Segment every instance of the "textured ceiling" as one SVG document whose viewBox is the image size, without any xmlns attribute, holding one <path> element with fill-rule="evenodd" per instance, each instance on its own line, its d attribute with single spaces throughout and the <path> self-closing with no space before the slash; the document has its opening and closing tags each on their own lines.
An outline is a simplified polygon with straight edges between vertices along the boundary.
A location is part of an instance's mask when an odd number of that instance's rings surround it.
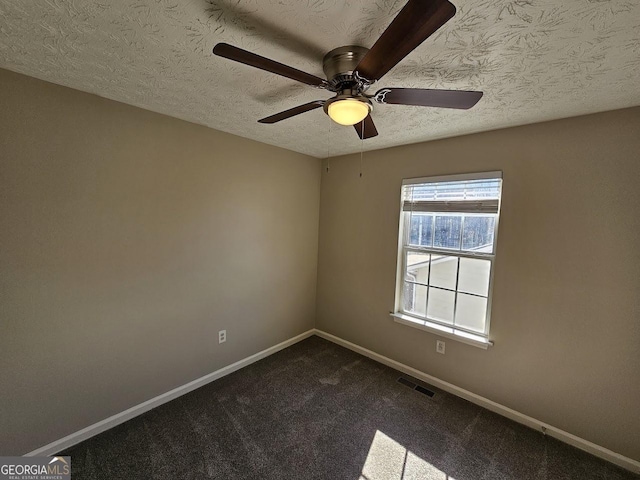
<svg viewBox="0 0 640 480">
<path fill-rule="evenodd" d="M 640 0 L 452 0 L 457 8 L 456 16 L 388 73 L 371 91 L 388 86 L 480 90 L 486 93 L 478 105 L 467 111 L 375 104 L 373 116 L 380 136 L 361 142 L 352 128 L 332 124 L 321 108 L 273 125 L 258 124 L 255 120 L 312 100 L 330 98 L 330 93 L 211 55 L 212 46 L 224 41 L 324 78 L 321 62 L 324 53 L 340 45 L 357 44 L 370 47 L 406 1 L 384 0 L 233 0 L 1 0 L 0 5 L 0 67 L 274 145 L 320 157 L 373 149 L 631 106 L 640 105 Z"/>
</svg>

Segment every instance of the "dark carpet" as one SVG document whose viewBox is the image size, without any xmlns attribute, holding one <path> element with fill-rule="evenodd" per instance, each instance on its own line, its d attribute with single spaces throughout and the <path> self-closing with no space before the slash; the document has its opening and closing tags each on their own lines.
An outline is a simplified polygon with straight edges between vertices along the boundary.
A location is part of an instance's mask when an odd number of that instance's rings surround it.
<svg viewBox="0 0 640 480">
<path fill-rule="evenodd" d="M 430 480 L 571 479 L 636 479 L 640 477 L 461 399 L 419 382 L 358 354 L 314 336 L 271 356 L 90 439 L 62 453 L 72 457 L 72 476 L 73 480 L 156 479 L 300 479 L 391 480 L 426 479 Z M 398 382 L 401 375 L 436 392 L 430 397 Z"/>
</svg>

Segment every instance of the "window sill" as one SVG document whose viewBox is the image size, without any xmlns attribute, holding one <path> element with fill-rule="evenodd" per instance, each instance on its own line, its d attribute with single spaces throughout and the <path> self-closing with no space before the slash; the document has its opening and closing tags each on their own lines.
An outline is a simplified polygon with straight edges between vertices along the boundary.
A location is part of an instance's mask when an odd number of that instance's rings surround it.
<svg viewBox="0 0 640 480">
<path fill-rule="evenodd" d="M 490 341 L 481 336 L 475 335 L 457 330 L 427 321 L 408 316 L 400 313 L 391 313 L 391 316 L 394 317 L 394 321 L 398 323 L 422 330 L 432 333 L 483 349 L 493 346 L 493 342 Z"/>
</svg>

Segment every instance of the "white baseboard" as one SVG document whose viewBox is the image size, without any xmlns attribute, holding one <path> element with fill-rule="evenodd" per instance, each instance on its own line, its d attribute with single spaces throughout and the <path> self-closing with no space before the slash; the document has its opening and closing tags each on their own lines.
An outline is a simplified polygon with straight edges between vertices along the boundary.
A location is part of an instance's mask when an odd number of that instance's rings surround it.
<svg viewBox="0 0 640 480">
<path fill-rule="evenodd" d="M 383 364 L 431 384 L 443 390 L 531 428 L 541 431 L 552 437 L 633 472 L 640 473 L 640 462 L 629 458 L 545 423 L 500 404 L 408 366 L 321 330 L 315 329 L 314 334 L 370 358 Z"/>
<path fill-rule="evenodd" d="M 53 442 L 24 455 L 27 456 L 50 456 L 127 421 L 148 411 L 205 385 L 275 353 L 313 335 L 316 331 L 313 329 L 285 341 L 234 363 L 142 403 Z"/>
</svg>

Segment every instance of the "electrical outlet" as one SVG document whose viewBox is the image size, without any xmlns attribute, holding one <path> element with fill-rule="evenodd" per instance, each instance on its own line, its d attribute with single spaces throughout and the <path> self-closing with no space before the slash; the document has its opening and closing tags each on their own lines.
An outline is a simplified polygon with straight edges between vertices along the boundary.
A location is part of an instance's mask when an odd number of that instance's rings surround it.
<svg viewBox="0 0 640 480">
<path fill-rule="evenodd" d="M 445 342 L 440 340 L 437 340 L 436 345 L 436 349 L 437 353 L 444 354 L 445 354 Z"/>
<path fill-rule="evenodd" d="M 226 330 L 223 330 L 219 331 L 219 344 L 226 342 L 227 336 Z"/>
</svg>

